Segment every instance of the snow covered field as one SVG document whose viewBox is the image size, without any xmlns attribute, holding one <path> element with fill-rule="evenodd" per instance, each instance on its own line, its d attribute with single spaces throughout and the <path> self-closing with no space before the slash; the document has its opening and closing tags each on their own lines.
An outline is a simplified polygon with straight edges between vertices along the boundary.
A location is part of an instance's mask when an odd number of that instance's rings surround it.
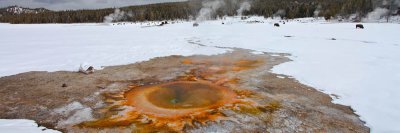
<svg viewBox="0 0 400 133">
<path fill-rule="evenodd" d="M 35 132 L 42 133 L 59 133 L 61 132 L 57 131 L 51 129 L 47 129 L 44 127 L 39 127 L 35 121 L 30 120 L 18 119 L 12 120 L 8 120 L 0 119 L 0 131 L 3 133 L 28 133 L 26 132 L 33 133 L 37 133 Z"/>
<path fill-rule="evenodd" d="M 273 27 L 273 23 L 278 20 L 262 20 L 267 23 L 248 24 L 237 20 L 230 19 L 224 21 L 225 25 L 220 24 L 222 20 L 202 22 L 199 27 L 193 28 L 191 22 L 187 22 L 159 27 L 143 27 L 137 24 L 107 26 L 96 24 L 56 24 L 34 25 L 20 25 L 0 24 L 0 77 L 30 71 L 46 71 L 69 70 L 76 71 L 80 65 L 92 65 L 98 68 L 102 66 L 127 64 L 147 60 L 154 57 L 173 55 L 214 54 L 226 52 L 226 50 L 213 47 L 206 47 L 193 44 L 193 43 L 211 46 L 236 47 L 268 52 L 290 53 L 293 61 L 274 67 L 273 72 L 292 76 L 304 84 L 317 88 L 326 93 L 341 96 L 334 102 L 346 105 L 350 105 L 361 117 L 374 132 L 400 132 L 400 101 L 400 42 L 400 24 L 370 23 L 365 23 L 366 30 L 355 30 L 355 23 L 331 23 L 319 20 L 307 23 L 295 21 L 282 24 L 280 28 Z"/>
</svg>

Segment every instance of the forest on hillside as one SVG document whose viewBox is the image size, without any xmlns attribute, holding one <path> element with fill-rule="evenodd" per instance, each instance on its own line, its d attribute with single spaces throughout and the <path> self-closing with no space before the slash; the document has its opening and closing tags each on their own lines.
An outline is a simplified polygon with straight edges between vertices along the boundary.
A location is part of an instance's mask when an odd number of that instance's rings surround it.
<svg viewBox="0 0 400 133">
<path fill-rule="evenodd" d="M 360 18 L 373 10 L 372 0 L 248 0 L 251 4 L 251 9 L 242 13 L 245 15 L 255 15 L 269 17 L 277 16 L 288 19 L 305 17 L 322 16 L 328 19 L 332 17 L 339 16 L 346 17 L 352 14 L 357 14 Z M 138 21 L 171 20 L 182 19 L 187 20 L 195 18 L 203 6 L 204 0 L 191 0 L 186 2 L 164 3 L 145 5 L 124 7 L 120 8 L 121 12 L 124 12 L 124 16 L 120 16 L 120 18 L 112 21 L 130 21 L 134 22 Z M 115 12 L 115 9 L 111 8 L 106 9 L 86 10 L 47 11 L 36 13 L 30 13 L 16 14 L 5 11 L 5 9 L 0 9 L 0 22 L 20 24 L 18 23 L 96 23 L 105 21 L 105 17 Z M 236 11 L 244 0 L 223 0 L 225 5 L 218 9 L 212 17 L 216 18 L 216 17 L 237 15 Z"/>
</svg>

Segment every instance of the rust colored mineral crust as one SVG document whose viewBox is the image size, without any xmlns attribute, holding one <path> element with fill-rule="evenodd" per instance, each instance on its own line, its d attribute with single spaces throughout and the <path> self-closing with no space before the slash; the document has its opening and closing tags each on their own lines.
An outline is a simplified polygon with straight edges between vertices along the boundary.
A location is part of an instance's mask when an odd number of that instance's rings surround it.
<svg viewBox="0 0 400 133">
<path fill-rule="evenodd" d="M 160 84 L 136 87 L 131 90 L 124 93 L 125 101 L 121 102 L 119 106 L 130 107 L 122 116 L 115 116 L 95 121 L 81 123 L 79 126 L 99 128 L 122 126 L 128 126 L 133 124 L 142 125 L 151 129 L 163 130 L 182 131 L 185 126 L 193 126 L 193 123 L 197 122 L 201 124 L 211 121 L 228 120 L 220 110 L 237 108 L 241 104 L 253 104 L 251 102 L 240 99 L 236 92 L 228 88 L 214 84 L 210 82 L 201 80 L 195 81 L 176 81 Z"/>
<path fill-rule="evenodd" d="M 230 89 L 212 84 L 205 81 L 178 81 L 157 85 L 140 87 L 126 93 L 127 105 L 134 107 L 141 113 L 158 117 L 166 118 L 175 119 L 187 116 L 196 113 L 200 113 L 211 109 L 215 109 L 224 105 L 233 103 L 235 100 L 236 94 L 232 91 Z"/>
</svg>

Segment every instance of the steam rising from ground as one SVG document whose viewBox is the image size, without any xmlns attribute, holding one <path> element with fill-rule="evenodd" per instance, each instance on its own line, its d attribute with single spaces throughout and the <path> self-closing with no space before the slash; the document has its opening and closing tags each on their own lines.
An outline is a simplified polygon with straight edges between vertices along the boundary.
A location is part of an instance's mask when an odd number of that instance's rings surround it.
<svg viewBox="0 0 400 133">
<path fill-rule="evenodd" d="M 318 17 L 322 9 L 322 6 L 320 5 L 318 5 L 316 9 L 313 13 L 314 17 Z"/>
<path fill-rule="evenodd" d="M 365 16 L 367 17 L 362 20 L 365 22 L 372 22 L 377 21 L 385 17 L 386 16 L 388 16 L 390 12 L 388 9 L 384 8 L 376 8 L 375 10 L 367 14 L 369 15 Z"/>
<path fill-rule="evenodd" d="M 213 15 L 215 15 L 217 10 L 221 8 L 221 7 L 225 5 L 225 2 L 222 0 L 214 0 L 212 1 L 206 1 L 202 3 L 202 7 L 200 11 L 199 12 L 198 17 L 196 19 L 197 23 L 198 22 L 206 20 L 210 20 L 211 19 Z"/>
<path fill-rule="evenodd" d="M 286 12 L 285 10 L 282 9 L 278 10 L 274 15 L 273 13 L 273 17 L 280 17 L 285 16 Z"/>
<path fill-rule="evenodd" d="M 364 18 L 361 20 L 364 22 L 380 22 L 384 19 L 386 19 L 388 21 L 390 21 L 390 18 L 393 17 L 392 14 L 396 14 L 397 12 L 397 10 L 400 6 L 400 0 L 383 0 L 382 2 L 382 6 L 386 8 L 384 8 L 380 7 L 376 8 L 371 12 Z"/>
<path fill-rule="evenodd" d="M 243 16 L 242 15 L 244 11 L 249 11 L 251 8 L 251 4 L 247 1 L 243 2 L 240 6 L 240 7 L 237 11 L 237 13 L 239 16 Z"/>
<path fill-rule="evenodd" d="M 109 15 L 104 17 L 104 23 L 110 23 L 124 19 L 126 15 L 126 12 L 122 11 L 119 9 L 115 9 L 114 13 L 113 13 Z"/>
<path fill-rule="evenodd" d="M 200 10 L 196 19 L 196 22 L 200 22 L 205 20 L 209 20 L 213 18 L 216 14 L 218 10 L 226 5 L 228 5 L 223 1 L 225 0 L 208 0 L 210 1 L 205 1 L 202 3 L 202 7 Z M 237 9 L 237 14 L 240 16 L 242 16 L 244 11 L 249 11 L 251 8 L 251 4 L 249 1 L 245 1 L 241 3 L 240 2 L 240 6 L 238 10 Z M 237 5 L 238 0 L 233 0 L 232 3 L 232 4 Z"/>
<path fill-rule="evenodd" d="M 117 22 L 123 20 L 127 18 L 132 18 L 134 17 L 134 13 L 131 11 L 126 12 L 121 10 L 117 8 L 118 9 L 115 9 L 114 13 L 110 14 L 109 15 L 104 17 L 104 21 L 102 22 L 107 23 Z"/>
</svg>

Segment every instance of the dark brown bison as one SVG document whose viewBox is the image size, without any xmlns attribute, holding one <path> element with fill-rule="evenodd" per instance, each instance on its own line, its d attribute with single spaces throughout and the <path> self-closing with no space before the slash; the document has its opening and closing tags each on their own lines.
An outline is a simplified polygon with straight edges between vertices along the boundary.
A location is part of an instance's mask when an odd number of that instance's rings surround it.
<svg viewBox="0 0 400 133">
<path fill-rule="evenodd" d="M 160 22 L 162 23 L 157 26 L 164 26 L 165 24 L 165 22 Z"/>
<path fill-rule="evenodd" d="M 280 27 L 279 23 L 275 23 L 274 26 L 276 27 Z"/>
<path fill-rule="evenodd" d="M 364 26 L 361 24 L 356 24 L 356 29 L 364 29 Z"/>
</svg>

